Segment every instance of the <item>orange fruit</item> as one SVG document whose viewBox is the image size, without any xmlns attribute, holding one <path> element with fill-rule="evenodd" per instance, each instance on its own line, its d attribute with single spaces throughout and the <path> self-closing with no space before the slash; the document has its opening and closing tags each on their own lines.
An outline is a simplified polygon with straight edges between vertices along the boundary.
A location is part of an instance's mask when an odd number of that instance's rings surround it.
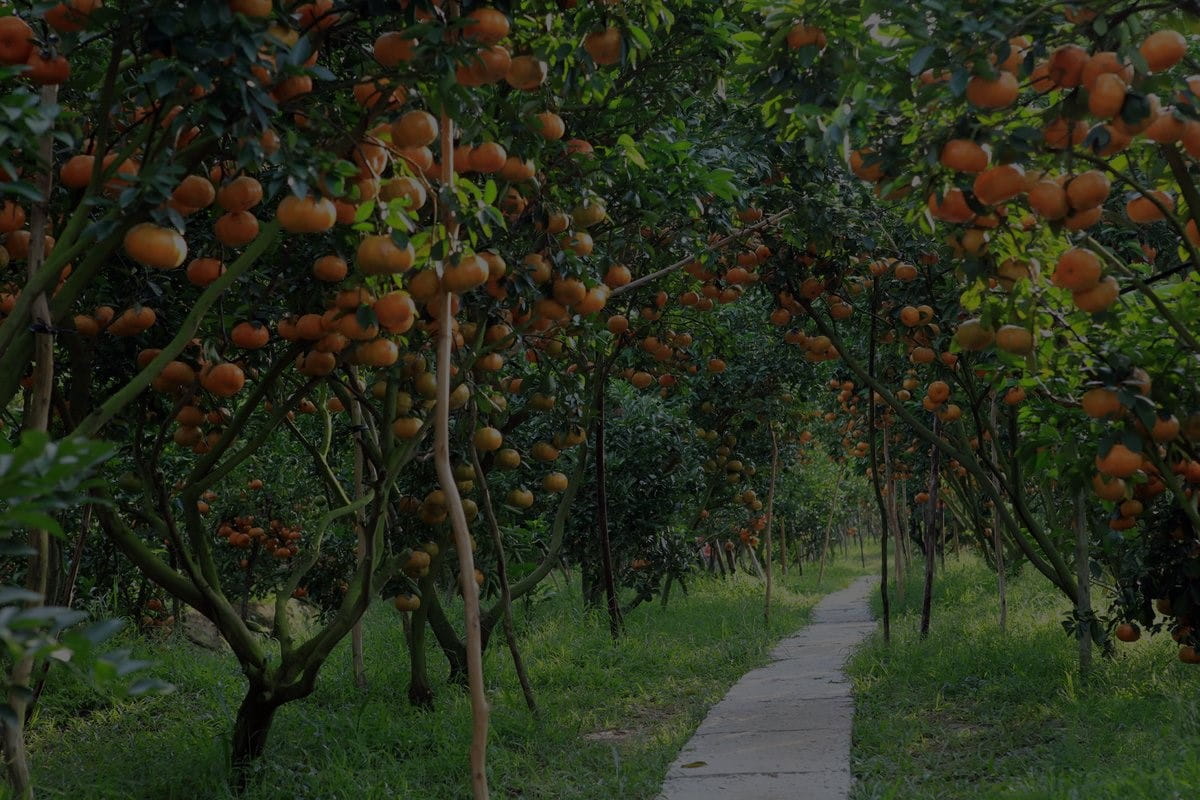
<svg viewBox="0 0 1200 800">
<path fill-rule="evenodd" d="M 183 237 L 174 230 L 147 222 L 136 225 L 129 229 L 124 238 L 124 247 L 128 256 L 143 265 L 162 269 L 171 269 L 181 266 L 187 254 L 187 244 Z"/>
<path fill-rule="evenodd" d="M 1139 51 L 1146 62 L 1150 73 L 1156 73 L 1166 71 L 1180 62 L 1187 54 L 1187 43 L 1185 38 L 1176 31 L 1167 29 L 1158 31 L 1147 36 L 1139 47 Z"/>
<path fill-rule="evenodd" d="M 1054 285 L 1076 292 L 1088 290 L 1097 285 L 1101 277 L 1102 267 L 1099 257 L 1090 249 L 1082 248 L 1072 248 L 1064 253 L 1058 260 L 1052 279 Z"/>
<path fill-rule="evenodd" d="M 981 76 L 974 76 L 968 81 L 965 94 L 968 102 L 977 107 L 985 109 L 1000 109 L 1009 107 L 1017 100 L 1019 93 L 1019 85 L 1016 77 L 1012 72 L 1001 70 L 995 78 L 988 78 Z"/>
<path fill-rule="evenodd" d="M 986 151 L 973 141 L 965 139 L 952 139 L 944 145 L 939 156 L 939 160 L 942 165 L 954 170 L 973 174 L 981 172 L 988 167 L 988 155 Z"/>
</svg>

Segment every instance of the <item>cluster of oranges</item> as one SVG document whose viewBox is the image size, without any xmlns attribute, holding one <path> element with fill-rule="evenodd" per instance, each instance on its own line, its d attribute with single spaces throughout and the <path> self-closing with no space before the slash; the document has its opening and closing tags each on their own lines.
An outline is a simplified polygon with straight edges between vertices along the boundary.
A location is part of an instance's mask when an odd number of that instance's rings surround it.
<svg viewBox="0 0 1200 800">
<path fill-rule="evenodd" d="M 265 527 L 257 524 L 253 515 L 241 515 L 221 522 L 216 529 L 216 535 L 227 542 L 230 547 L 243 550 L 248 550 L 255 547 L 277 559 L 286 560 L 295 556 L 299 551 L 299 542 L 304 534 L 299 527 L 286 525 L 278 519 L 270 519 Z M 250 566 L 250 559 L 241 559 L 240 566 L 244 569 Z"/>
</svg>

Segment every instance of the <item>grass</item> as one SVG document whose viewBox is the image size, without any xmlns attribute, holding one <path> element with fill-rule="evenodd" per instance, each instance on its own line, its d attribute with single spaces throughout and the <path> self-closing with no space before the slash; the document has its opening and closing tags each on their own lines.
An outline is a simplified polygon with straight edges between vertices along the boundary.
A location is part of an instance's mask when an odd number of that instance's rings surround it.
<svg viewBox="0 0 1200 800">
<path fill-rule="evenodd" d="M 1008 633 L 998 631 L 994 576 L 977 561 L 963 559 L 938 578 L 930 639 L 922 642 L 917 635 L 919 584 L 910 584 L 905 606 L 894 620 L 892 646 L 885 649 L 878 633 L 850 662 L 856 693 L 853 764 L 858 780 L 853 800 L 1036 798 L 1103 800 L 1164 800 L 1195 796 L 1200 786 L 1200 670 L 1177 662 L 1175 645 L 1165 636 L 1122 645 L 1111 660 L 1098 656 L 1086 680 L 1079 677 L 1076 640 L 1066 637 L 1060 624 L 1069 604 L 1039 575 L 1028 569 L 1010 584 Z"/>
<path fill-rule="evenodd" d="M 577 586 L 564 586 L 519 617 L 523 650 L 544 716 L 535 722 L 525 709 L 503 641 L 497 640 L 487 654 L 486 667 L 493 710 L 489 758 L 491 790 L 496 798 L 652 798 L 657 794 L 668 765 L 710 708 L 744 672 L 763 663 L 773 642 L 803 625 L 822 594 L 842 587 L 862 571 L 856 558 L 833 562 L 817 590 L 813 569 L 781 581 L 769 631 L 762 624 L 762 582 L 749 577 L 695 579 L 686 598 L 676 589 L 668 608 L 645 604 L 629 616 L 627 634 L 614 645 L 602 617 L 582 611 Z M 469 706 L 463 692 L 439 682 L 435 710 L 422 712 L 407 705 L 408 655 L 396 611 L 380 603 L 366 617 L 366 663 L 370 687 L 364 692 L 352 687 L 347 643 L 334 652 L 311 698 L 285 706 L 278 714 L 265 757 L 244 797 L 262 800 L 305 798 L 461 798 L 468 795 Z M 172 695 L 113 702 L 69 681 L 54 680 L 31 729 L 31 750 L 40 798 L 176 798 L 194 800 L 230 797 L 225 766 L 231 722 L 244 685 L 233 658 L 171 640 L 159 644 L 135 643 L 138 655 L 155 660 L 154 673 L 178 687 Z M 436 680 L 444 679 L 444 661 L 439 652 L 430 656 Z"/>
</svg>

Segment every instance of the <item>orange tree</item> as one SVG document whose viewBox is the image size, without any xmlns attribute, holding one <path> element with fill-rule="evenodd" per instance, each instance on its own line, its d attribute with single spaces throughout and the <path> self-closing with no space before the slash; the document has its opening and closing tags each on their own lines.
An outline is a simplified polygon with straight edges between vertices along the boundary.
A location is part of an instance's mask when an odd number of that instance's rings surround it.
<svg viewBox="0 0 1200 800">
<path fill-rule="evenodd" d="M 884 262 L 881 306 L 889 301 L 918 311 L 907 350 L 920 372 L 924 409 L 945 412 L 953 402 L 966 421 L 961 432 L 937 430 L 871 372 L 861 350 L 841 352 L 848 366 L 926 443 L 956 461 L 995 508 L 1000 525 L 1029 561 L 1080 604 L 1073 629 L 1090 632 L 1089 559 L 1102 553 L 1119 582 L 1117 616 L 1172 629 L 1184 661 L 1195 660 L 1192 630 L 1196 520 L 1189 469 L 1194 462 L 1188 420 L 1196 407 L 1189 365 L 1175 354 L 1195 352 L 1196 339 L 1183 321 L 1194 315 L 1195 216 L 1200 206 L 1190 167 L 1198 131 L 1193 85 L 1187 77 L 1192 19 L 1184 12 L 1136 3 L 1116 8 L 1091 3 L 911 5 L 798 3 L 768 12 L 758 52 L 767 117 L 786 137 L 843 157 L 851 170 L 916 224 L 944 238 L 944 255 L 898 269 Z M 989 411 L 994 402 L 1006 407 L 999 431 Z M 914 258 L 917 254 L 888 248 L 886 256 Z M 1133 639 L 1138 629 L 1126 623 L 1118 635 Z M 829 336 L 834 327 L 824 318 L 813 321 Z M 1151 599 L 1167 617 L 1155 623 Z M 1106 530 L 1090 523 L 1108 514 Z M 1026 491 L 1041 483 L 1040 501 Z M 1071 514 L 1055 510 L 1071 498 Z"/>
<path fill-rule="evenodd" d="M 487 733 L 480 653 L 495 612 L 481 617 L 463 483 L 487 484 L 488 452 L 525 405 L 498 402 L 516 381 L 570 380 L 578 398 L 530 435 L 574 439 L 587 429 L 589 393 L 577 395 L 579 376 L 603 360 L 608 334 L 596 340 L 590 319 L 633 276 L 617 267 L 630 261 L 635 273 L 705 249 L 709 235 L 727 233 L 736 194 L 733 166 L 757 156 L 714 138 L 703 146 L 690 143 L 680 133 L 697 124 L 721 120 L 721 102 L 695 102 L 696 93 L 720 88 L 739 25 L 700 3 L 675 14 L 662 3 L 564 14 L 552 3 L 533 3 L 511 15 L 479 4 L 267 2 L 20 4 L 0 18 L 2 68 L 17 88 L 6 98 L 0 384 L 6 415 L 64 434 L 107 435 L 122 442 L 111 469 L 125 479 L 95 493 L 103 530 L 147 578 L 209 618 L 231 645 L 249 681 L 235 727 L 233 758 L 240 767 L 261 754 L 275 709 L 308 693 L 332 647 L 353 629 L 373 596 L 390 579 L 433 575 L 442 553 L 454 552 L 467 612 L 466 670 L 469 673 L 476 724 L 472 781 L 477 796 L 486 793 L 482 749 Z M 306 637 L 291 630 L 284 610 L 289 597 L 307 595 L 314 569 L 338 572 L 323 547 L 346 552 L 323 625 Z M 277 659 L 243 619 L 245 600 L 251 594 L 276 594 L 273 636 L 281 642 Z M 319 503 L 298 502 L 298 486 L 273 472 L 283 458 L 294 469 L 311 471 L 326 497 Z M 533 587 L 554 562 L 550 556 L 517 586 Z M 703 64 L 681 82 L 680 63 Z M 542 362 L 570 353 L 564 370 Z M 565 494 L 555 517 L 563 518 L 571 502 Z M 513 346 L 537 357 L 512 360 Z M 505 496 L 528 506 L 528 492 Z"/>
</svg>

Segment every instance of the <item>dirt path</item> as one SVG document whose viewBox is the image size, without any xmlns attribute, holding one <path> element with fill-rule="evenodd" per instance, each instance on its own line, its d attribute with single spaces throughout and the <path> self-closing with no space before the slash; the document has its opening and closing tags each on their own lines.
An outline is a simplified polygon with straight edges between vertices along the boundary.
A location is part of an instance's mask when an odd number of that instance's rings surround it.
<svg viewBox="0 0 1200 800">
<path fill-rule="evenodd" d="M 874 629 L 867 598 L 877 585 L 877 578 L 862 577 L 845 589 L 826 596 L 815 609 L 812 623 L 779 644 L 772 653 L 772 663 L 747 673 L 711 711 L 668 771 L 660 800 L 845 800 L 851 786 L 850 747 L 853 706 L 851 688 L 842 668 L 849 651 Z"/>
</svg>

